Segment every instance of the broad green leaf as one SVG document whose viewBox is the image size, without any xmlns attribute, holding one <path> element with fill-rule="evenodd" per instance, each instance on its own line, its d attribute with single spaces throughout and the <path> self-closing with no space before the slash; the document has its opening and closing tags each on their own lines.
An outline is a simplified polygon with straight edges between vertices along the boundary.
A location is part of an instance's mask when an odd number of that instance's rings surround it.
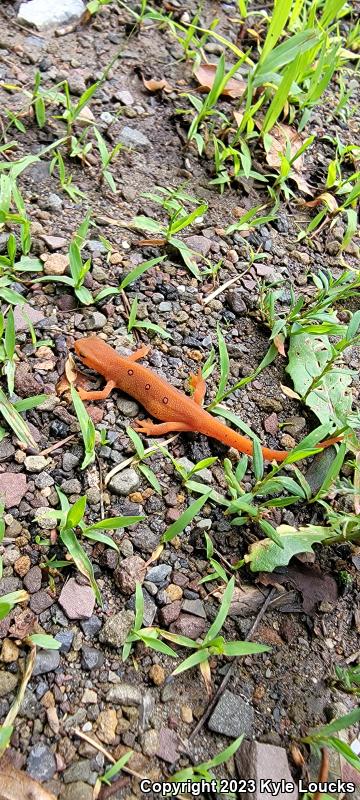
<svg viewBox="0 0 360 800">
<path fill-rule="evenodd" d="M 276 543 L 269 539 L 257 542 L 251 545 L 249 553 L 244 556 L 244 561 L 249 564 L 251 572 L 272 572 L 276 567 L 287 565 L 292 557 L 299 553 L 312 552 L 312 548 L 313 544 L 323 542 L 330 537 L 331 533 L 329 529 L 318 526 L 311 526 L 297 529 L 287 525 L 281 525 L 276 529 L 283 546 L 282 548 Z"/>
<path fill-rule="evenodd" d="M 352 397 L 348 390 L 352 380 L 351 376 L 347 372 L 331 370 L 323 375 L 323 371 L 333 355 L 332 347 L 327 336 L 318 336 L 306 334 L 291 336 L 288 354 L 289 362 L 286 370 L 291 376 L 295 390 L 316 415 L 321 422 L 325 423 L 331 420 L 338 428 L 342 427 L 344 418 L 351 411 L 352 403 Z M 309 391 L 310 388 L 322 374 L 319 384 Z"/>
<path fill-rule="evenodd" d="M 137 229 L 152 233 L 162 233 L 164 229 L 162 224 L 155 220 L 145 216 L 141 215 L 133 218 L 132 222 L 132 226 Z"/>
<path fill-rule="evenodd" d="M 23 590 L 19 590 L 0 596 L 0 620 L 4 618 L 12 609 L 16 604 L 24 602 L 28 600 L 28 593 Z"/>
<path fill-rule="evenodd" d="M 50 635 L 38 633 L 40 634 L 35 633 L 27 637 L 31 642 L 38 647 L 50 650 L 57 650 L 61 648 L 61 642 L 56 640 L 55 638 Z"/>
</svg>

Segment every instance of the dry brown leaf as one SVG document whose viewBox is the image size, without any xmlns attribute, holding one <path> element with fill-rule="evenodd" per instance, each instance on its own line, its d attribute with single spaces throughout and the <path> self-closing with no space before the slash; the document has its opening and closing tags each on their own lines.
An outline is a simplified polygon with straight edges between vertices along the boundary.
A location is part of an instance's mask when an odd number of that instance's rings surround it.
<svg viewBox="0 0 360 800">
<path fill-rule="evenodd" d="M 338 596 L 338 591 L 336 581 L 332 576 L 322 574 L 320 568 L 316 565 L 303 564 L 299 562 L 297 565 L 288 567 L 282 571 L 278 570 L 275 574 L 261 573 L 261 583 L 268 586 L 280 583 L 289 583 L 301 593 L 302 597 L 302 602 L 305 613 L 310 614 L 315 613 L 318 605 L 322 602 L 328 602 L 335 606 Z"/>
<path fill-rule="evenodd" d="M 303 204 L 310 208 L 315 208 L 320 205 L 325 204 L 328 208 L 330 212 L 334 212 L 338 210 L 338 205 L 335 197 L 328 192 L 324 192 L 311 201 L 307 201 Z"/>
<path fill-rule="evenodd" d="M 194 74 L 200 85 L 199 91 L 207 92 L 211 90 L 213 85 L 215 76 L 217 69 L 217 65 L 213 64 L 201 64 L 194 70 Z M 245 92 L 247 85 L 245 81 L 241 79 L 230 78 L 223 90 L 222 95 L 230 97 L 234 99 L 241 97 Z"/>
<path fill-rule="evenodd" d="M 266 152 L 266 160 L 268 164 L 276 169 L 280 168 L 281 164 L 281 155 L 285 153 L 288 141 L 290 144 L 290 156 L 293 158 L 302 145 L 304 140 L 300 134 L 289 126 L 279 122 L 268 135 L 272 143 L 270 148 Z M 291 177 L 296 183 L 299 189 L 307 194 L 312 194 L 312 191 L 303 175 L 304 164 L 303 161 L 303 154 L 293 163 Z"/>
<path fill-rule="evenodd" d="M 64 366 L 64 371 L 56 385 L 56 392 L 59 397 L 66 393 L 70 391 L 70 387 L 76 383 L 79 377 L 76 367 L 75 362 L 71 354 L 69 354 Z"/>
<path fill-rule="evenodd" d="M 5 761 L 3 766 L 3 758 L 0 764 L 0 800 L 56 800 L 55 795 L 46 790 L 43 786 L 33 779 L 26 773 L 16 769 Z"/>
<path fill-rule="evenodd" d="M 286 353 L 285 354 L 284 343 L 284 337 L 280 336 L 281 335 L 276 335 L 274 338 L 274 344 L 279 354 L 285 357 Z"/>
<path fill-rule="evenodd" d="M 143 78 L 143 83 L 145 87 L 148 91 L 153 92 L 163 90 L 166 92 L 171 92 L 172 88 L 168 82 L 164 78 L 159 80 L 151 79 L 147 80 Z"/>
<path fill-rule="evenodd" d="M 295 399 L 300 400 L 301 398 L 299 394 L 298 394 L 293 390 L 291 388 L 284 385 L 280 384 L 281 389 L 284 394 L 288 397 L 292 399 Z"/>
</svg>

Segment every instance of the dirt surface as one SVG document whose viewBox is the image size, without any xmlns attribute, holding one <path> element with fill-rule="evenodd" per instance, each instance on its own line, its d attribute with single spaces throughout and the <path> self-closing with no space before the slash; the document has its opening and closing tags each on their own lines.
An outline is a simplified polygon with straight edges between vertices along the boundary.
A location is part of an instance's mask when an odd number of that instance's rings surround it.
<svg viewBox="0 0 360 800">
<path fill-rule="evenodd" d="M 0 595 L 24 587 L 31 593 L 27 610 L 18 606 L 0 624 L 0 723 L 6 718 L 17 682 L 11 680 L 21 674 L 27 649 L 21 643 L 21 627 L 34 624 L 64 642 L 60 653 L 39 651 L 37 665 L 15 723 L 10 752 L 18 764 L 63 800 L 91 799 L 94 782 L 108 764 L 103 755 L 75 734 L 75 728 L 100 742 L 116 759 L 130 747 L 134 752 L 129 765 L 143 776 L 159 780 L 183 767 L 205 761 L 229 745 L 233 738 L 204 726 L 192 740 L 189 736 L 209 704 L 198 670 L 171 679 L 172 659 L 139 645 L 124 664 L 121 659 L 121 631 L 128 609 L 134 609 L 134 581 L 127 579 L 123 560 L 136 556 L 144 567 L 167 527 L 190 502 L 171 461 L 158 454 L 149 462 L 160 482 L 163 495 L 156 494 L 136 468 L 119 472 L 116 492 L 105 485 L 106 474 L 135 451 L 125 429 L 143 411 L 118 393 L 87 407 L 98 429 L 106 429 L 108 442 L 97 449 L 97 462 L 82 472 L 83 449 L 72 405 L 55 390 L 75 338 L 99 332 L 113 347 L 128 352 L 151 341 L 152 349 L 145 362 L 181 390 L 188 390 L 188 376 L 206 361 L 220 322 L 228 347 L 232 380 L 252 372 L 267 351 L 269 334 L 257 311 L 259 280 L 277 280 L 284 286 L 283 305 L 289 301 L 289 285 L 306 295 L 313 291 L 307 274 L 325 268 L 338 274 L 340 225 L 300 244 L 295 239 L 310 217 L 297 203 L 282 204 L 274 222 L 256 229 L 246 240 L 255 250 L 268 255 L 249 269 L 246 245 L 239 234 L 224 236 L 224 229 L 246 210 L 262 203 L 266 192 L 251 180 L 241 179 L 221 194 L 210 183 L 212 164 L 186 145 L 186 124 L 175 112 L 185 104 L 180 92 L 196 88 L 183 52 L 169 32 L 149 23 L 131 34 L 131 15 L 106 7 L 92 24 L 60 37 L 26 30 L 16 23 L 17 3 L 3 2 L 0 9 L 0 80 L 31 90 L 37 69 L 46 88 L 66 79 L 75 98 L 96 80 L 118 52 L 119 56 L 90 105 L 108 146 L 117 144 L 125 125 L 146 137 L 149 143 L 122 150 L 111 168 L 118 191 L 116 195 L 99 182 L 98 160 L 93 151 L 86 164 L 67 158 L 67 167 L 85 198 L 72 202 L 49 169 L 50 157 L 32 165 L 18 179 L 32 224 L 32 255 L 51 253 L 44 236 L 64 237 L 58 253 L 67 253 L 70 239 L 90 208 L 94 225 L 83 253 L 93 261 L 85 285 L 95 294 L 108 285 L 116 285 L 137 263 L 160 254 L 161 250 L 137 245 L 140 235 L 115 224 L 143 213 L 161 219 L 161 211 L 141 193 L 186 184 L 186 191 L 209 204 L 207 213 L 190 231 L 200 239 L 194 247 L 208 246 L 212 264 L 223 258 L 216 286 L 244 271 L 244 278 L 204 306 L 214 286 L 211 276 L 199 284 L 173 253 L 126 290 L 128 303 L 138 297 L 140 318 L 165 327 L 173 338 L 165 340 L 141 330 L 133 337 L 127 333 L 128 309 L 121 294 L 89 307 L 81 306 L 67 286 L 49 282 L 16 285 L 31 306 L 28 312 L 47 351 L 34 351 L 26 326 L 17 335 L 19 359 L 15 387 L 18 397 L 49 393 L 48 409 L 28 411 L 27 418 L 40 452 L 73 434 L 73 438 L 51 452 L 32 469 L 24 464 L 25 455 L 11 434 L 0 442 L 0 473 L 10 473 L 15 500 L 5 511 L 4 567 Z M 354 617 L 359 587 L 359 556 L 349 543 L 316 551 L 317 577 L 327 576 L 330 582 L 313 609 L 288 581 L 272 590 L 280 606 L 267 608 L 251 639 L 271 646 L 271 652 L 236 660 L 227 689 L 238 698 L 235 727 L 258 740 L 287 748 L 314 727 L 353 708 L 354 700 L 334 686 L 334 666 L 352 663 L 360 646 Z M 189 612 L 181 611 L 184 635 L 199 637 L 214 618 L 219 605 L 215 583 L 197 585 L 208 572 L 203 531 L 210 533 L 220 561 L 236 562 L 260 535 L 257 526 L 234 527 L 218 505 L 208 504 L 174 544 L 168 545 L 149 569 L 166 567 L 144 581 L 147 621 L 167 627 L 166 609 L 171 602 L 190 601 Z M 64 559 L 64 549 L 55 534 L 34 521 L 39 508 L 59 506 L 55 485 L 73 502 L 86 493 L 88 524 L 105 516 L 143 514 L 144 521 L 114 535 L 120 555 L 101 544 L 83 543 L 93 563 L 104 606 L 96 605 L 88 620 L 71 619 L 58 601 L 65 581 L 74 578 L 83 603 L 84 582 L 74 570 L 36 569 L 50 558 Z M 270 448 L 287 448 L 316 425 L 310 413 L 280 390 L 288 382 L 281 355 L 257 379 L 225 400 L 227 407 L 240 416 Z M 213 455 L 220 457 L 205 480 L 221 492 L 225 491 L 222 463 L 227 448 L 203 436 L 180 434 L 169 446 L 172 456 L 196 462 Z M 253 613 L 229 616 L 222 631 L 227 639 L 245 639 L 270 591 L 266 581 L 244 569 L 236 581 L 255 597 Z M 17 140 L 16 156 L 35 154 L 55 140 L 62 129 L 52 117 L 41 131 L 27 118 L 25 133 L 14 129 L 6 135 Z M 311 132 L 341 137 L 343 144 L 358 142 L 358 113 L 345 124 L 321 113 L 312 115 Z M 324 140 L 306 159 L 306 177 L 317 192 L 321 192 L 332 147 Z M 322 523 L 320 506 L 275 509 L 272 524 Z M 233 7 L 207 3 L 202 17 L 205 24 L 218 14 L 223 35 L 234 39 Z M 0 88 L 2 124 L 6 125 L 5 109 L 20 110 L 25 97 Z M 225 657 L 211 660 L 214 691 L 220 684 L 230 663 Z M 141 78 L 166 78 L 172 91 L 149 93 Z M 110 795 L 115 798 L 142 796 L 137 779 Z M 104 623 L 120 612 L 115 647 L 110 644 Z M 294 571 L 313 567 L 313 556 L 295 560 Z M 215 396 L 217 371 L 209 377 L 207 400 Z M 289 759 L 294 778 L 308 771 Z M 280 426 L 291 418 L 301 419 L 289 430 Z M 357 253 L 353 250 L 345 258 L 355 268 Z M 358 369 L 357 353 L 348 356 L 352 368 Z M 329 105 L 334 102 L 336 85 L 328 90 Z M 222 774 L 234 774 L 232 760 Z M 135 689 L 135 699 L 126 693 L 128 684 Z M 112 244 L 109 258 L 102 237 Z M 27 479 L 20 493 L 20 475 Z M 230 100 L 220 106 L 229 111 Z"/>
</svg>

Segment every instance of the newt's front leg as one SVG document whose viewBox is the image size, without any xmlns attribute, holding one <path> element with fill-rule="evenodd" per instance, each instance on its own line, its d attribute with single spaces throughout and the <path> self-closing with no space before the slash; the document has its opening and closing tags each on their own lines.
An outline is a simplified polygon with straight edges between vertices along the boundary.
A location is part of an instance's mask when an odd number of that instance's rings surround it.
<svg viewBox="0 0 360 800">
<path fill-rule="evenodd" d="M 134 428 L 136 432 L 142 433 L 147 436 L 157 435 L 161 435 L 166 434 L 172 432 L 176 432 L 193 431 L 193 428 L 186 424 L 181 422 L 167 422 L 158 424 L 154 424 L 150 422 L 139 420 Z"/>
<path fill-rule="evenodd" d="M 103 400 L 108 398 L 112 390 L 116 387 L 116 382 L 111 380 L 106 383 L 105 387 L 101 390 L 88 391 L 81 389 L 82 388 L 77 389 L 79 395 L 82 400 Z"/>
<path fill-rule="evenodd" d="M 127 360 L 132 361 L 134 362 L 146 357 L 146 355 L 150 352 L 151 348 L 152 347 L 148 346 L 144 345 L 136 351 L 128 356 L 127 355 Z"/>
</svg>

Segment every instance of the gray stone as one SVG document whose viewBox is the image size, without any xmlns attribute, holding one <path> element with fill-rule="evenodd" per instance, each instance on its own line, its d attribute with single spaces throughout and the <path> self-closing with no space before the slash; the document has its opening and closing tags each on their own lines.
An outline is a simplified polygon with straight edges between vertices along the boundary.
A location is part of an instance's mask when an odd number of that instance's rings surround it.
<svg viewBox="0 0 360 800">
<path fill-rule="evenodd" d="M 63 779 L 65 784 L 72 783 L 76 781 L 83 780 L 88 783 L 90 777 L 91 771 L 91 764 L 90 760 L 82 759 L 72 764 L 67 768 L 63 774 Z"/>
<path fill-rule="evenodd" d="M 63 202 L 60 196 L 59 197 L 56 193 L 50 192 L 46 201 L 45 210 L 48 210 L 54 212 L 59 212 L 61 211 L 63 206 Z"/>
<path fill-rule="evenodd" d="M 107 249 L 103 242 L 102 241 L 93 239 L 95 240 L 88 240 L 86 243 L 86 247 L 90 252 L 95 254 L 98 253 L 106 253 Z"/>
<path fill-rule="evenodd" d="M 88 585 L 78 583 L 74 578 L 70 578 L 63 587 L 58 600 L 59 604 L 65 612 L 69 619 L 85 619 L 90 618 L 93 612 L 95 603 L 95 595 L 93 589 Z"/>
<path fill-rule="evenodd" d="M 141 523 L 135 527 L 137 528 L 132 528 L 129 534 L 132 544 L 139 550 L 143 553 L 152 553 L 158 544 L 159 542 L 159 538 L 146 524 Z"/>
<path fill-rule="evenodd" d="M 288 781 L 294 785 L 294 781 L 290 771 L 287 757 L 285 749 L 277 746 L 261 743 L 254 741 L 244 741 L 235 755 L 235 761 L 237 772 L 240 778 L 244 778 L 255 781 L 256 788 L 254 792 L 246 792 L 241 796 L 246 800 L 273 800 L 273 794 L 267 791 L 260 791 L 260 781 L 268 779 L 275 783 L 281 783 L 282 779 L 286 782 Z M 294 787 L 293 791 L 287 792 L 280 792 L 277 795 L 278 800 L 295 800 L 298 796 L 298 791 Z"/>
<path fill-rule="evenodd" d="M 139 411 L 139 406 L 136 401 L 126 397 L 119 397 L 117 400 L 117 406 L 120 412 L 126 417 L 134 418 L 138 415 Z"/>
<path fill-rule="evenodd" d="M 86 644 L 82 644 L 82 665 L 84 669 L 88 670 L 99 669 L 103 665 L 104 661 L 104 656 L 102 652 L 96 648 L 90 646 Z"/>
<path fill-rule="evenodd" d="M 85 6 L 82 0 L 61 0 L 61 4 L 56 0 L 30 0 L 29 2 L 21 3 L 18 15 L 19 22 L 34 27 L 38 30 L 45 30 L 48 28 L 55 27 L 66 24 L 81 17 L 85 10 Z"/>
<path fill-rule="evenodd" d="M 146 580 L 152 581 L 154 583 L 158 585 L 162 584 L 169 576 L 172 571 L 172 566 L 165 564 L 160 564 L 156 566 L 151 568 L 146 574 Z"/>
<path fill-rule="evenodd" d="M 82 781 L 75 781 L 74 783 L 70 783 L 66 785 L 60 796 L 60 800 L 92 800 L 93 796 L 93 788 L 88 784 L 81 780 Z"/>
<path fill-rule="evenodd" d="M 32 595 L 30 599 L 30 607 L 32 611 L 36 614 L 40 614 L 44 611 L 52 606 L 55 601 L 55 598 L 50 596 L 48 592 L 44 590 L 40 590 Z"/>
<path fill-rule="evenodd" d="M 4 438 L 0 443 L 0 462 L 3 461 L 7 461 L 11 459 L 15 452 L 15 449 L 8 438 Z"/>
<path fill-rule="evenodd" d="M 51 780 L 56 771 L 56 765 L 55 758 L 49 747 L 42 743 L 38 743 L 32 747 L 29 753 L 27 763 L 27 772 L 32 777 L 40 782 Z"/>
<path fill-rule="evenodd" d="M 191 479 L 200 482 L 211 483 L 213 480 L 212 474 L 209 469 L 203 467 L 203 469 L 195 473 L 191 477 Z M 177 462 L 188 472 L 192 471 L 191 470 L 196 465 L 186 457 L 181 457 Z"/>
<path fill-rule="evenodd" d="M 240 697 L 227 690 L 225 690 L 208 721 L 208 725 L 210 729 L 218 733 L 231 737 L 236 738 L 243 734 L 247 735 L 251 733 L 254 719 L 254 713 L 253 708 Z"/>
<path fill-rule="evenodd" d="M 127 468 L 114 475 L 110 480 L 108 486 L 109 489 L 116 494 L 122 496 L 127 496 L 138 488 L 140 484 L 140 478 L 133 468 Z"/>
<path fill-rule="evenodd" d="M 143 588 L 144 611 L 143 622 L 144 627 L 150 627 L 153 623 L 156 614 L 157 608 L 154 602 L 148 592 Z M 131 609 L 130 613 L 135 610 L 135 594 L 130 599 L 127 604 L 127 608 Z"/>
<path fill-rule="evenodd" d="M 101 630 L 102 624 L 101 620 L 95 615 L 93 615 L 88 619 L 80 622 L 80 625 L 86 637 L 90 639 L 94 638 L 99 632 Z"/>
<path fill-rule="evenodd" d="M 31 690 L 27 688 L 25 692 L 24 698 L 22 703 L 20 707 L 19 716 L 24 717 L 30 720 L 36 719 L 39 715 L 40 706 L 35 694 Z"/>
<path fill-rule="evenodd" d="M 42 472 L 47 465 L 49 461 L 44 456 L 38 455 L 32 455 L 26 457 L 24 461 L 24 465 L 27 472 L 32 473 L 38 473 Z"/>
<path fill-rule="evenodd" d="M 134 99 L 130 91 L 126 90 L 121 90 L 117 92 L 116 93 L 115 98 L 121 103 L 125 106 L 132 106 L 134 103 Z"/>
<path fill-rule="evenodd" d="M 148 148 L 152 144 L 147 137 L 135 128 L 129 126 L 125 126 L 121 131 L 119 135 L 119 141 L 126 146 L 132 147 L 136 147 L 140 149 Z"/>
<path fill-rule="evenodd" d="M 193 235 L 186 238 L 186 243 L 188 247 L 192 250 L 195 257 L 203 256 L 206 257 L 210 250 L 212 244 L 211 240 L 203 236 L 197 235 Z"/>
<path fill-rule="evenodd" d="M 103 643 L 112 645 L 114 647 L 120 647 L 124 644 L 129 633 L 134 623 L 135 616 L 133 612 L 128 610 L 123 610 L 107 619 L 99 635 L 99 640 Z"/>
<path fill-rule="evenodd" d="M 168 301 L 164 301 L 159 304 L 158 309 L 160 313 L 168 313 L 172 311 L 172 303 Z"/>
<path fill-rule="evenodd" d="M 5 697 L 9 694 L 14 691 L 17 685 L 18 681 L 18 676 L 12 673 L 4 671 L 0 671 L 0 698 Z"/>
<path fill-rule="evenodd" d="M 82 489 L 81 483 L 78 479 L 72 478 L 74 479 L 68 479 L 62 482 L 61 488 L 64 493 L 68 495 L 75 494 L 80 494 Z"/>
<path fill-rule="evenodd" d="M 191 638 L 195 640 L 201 637 L 205 629 L 205 624 L 204 620 L 197 616 L 181 613 L 178 617 L 175 622 L 170 625 L 170 632 Z"/>
<path fill-rule="evenodd" d="M 134 685 L 123 683 L 118 685 L 111 687 L 107 693 L 106 697 L 106 701 L 115 705 L 136 706 L 141 704 L 143 695 L 142 691 Z"/>
<path fill-rule="evenodd" d="M 114 118 L 114 117 L 110 112 L 106 111 L 100 114 L 100 118 L 105 124 L 109 125 L 113 122 Z"/>
<path fill-rule="evenodd" d="M 84 324 L 86 329 L 91 331 L 95 330 L 100 330 L 106 325 L 107 321 L 107 317 L 100 312 L 96 311 L 86 319 Z"/>
<path fill-rule="evenodd" d="M 39 650 L 37 653 L 34 666 L 33 673 L 34 676 L 40 675 L 57 669 L 60 663 L 60 654 L 58 650 Z"/>
<path fill-rule="evenodd" d="M 74 453 L 69 452 L 64 454 L 62 462 L 62 465 L 65 472 L 72 472 L 79 464 L 81 459 L 80 456 L 74 454 Z"/>
<path fill-rule="evenodd" d="M 186 612 L 190 614 L 194 614 L 196 616 L 206 619 L 206 614 L 203 603 L 200 599 L 195 599 L 193 600 L 189 599 L 185 599 L 182 605 L 182 611 Z"/>
<path fill-rule="evenodd" d="M 65 630 L 57 632 L 55 639 L 61 643 L 60 652 L 68 653 L 70 651 L 74 637 L 73 631 L 69 630 Z"/>
</svg>

